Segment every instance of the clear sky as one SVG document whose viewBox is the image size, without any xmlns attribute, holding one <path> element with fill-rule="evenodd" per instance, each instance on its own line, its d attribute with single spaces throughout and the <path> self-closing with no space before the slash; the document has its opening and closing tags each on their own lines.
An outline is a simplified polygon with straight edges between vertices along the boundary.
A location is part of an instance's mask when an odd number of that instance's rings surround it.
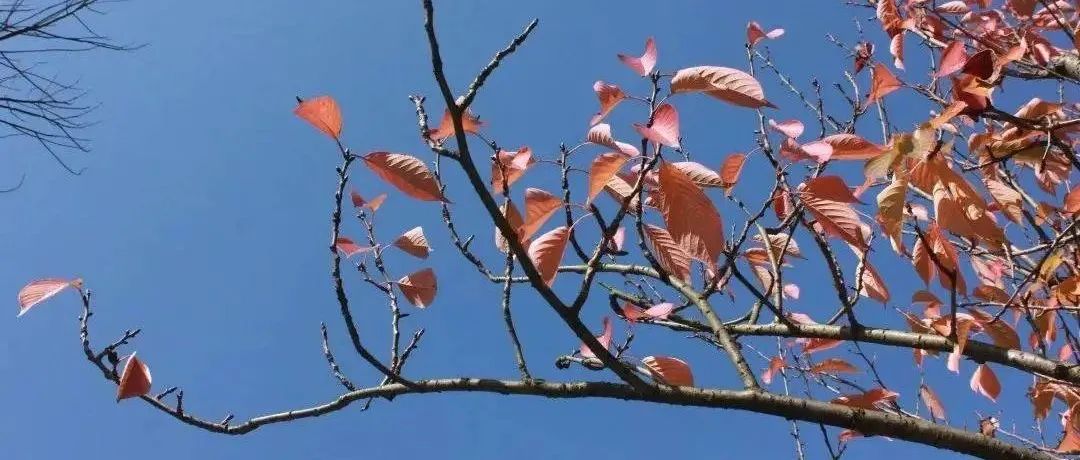
<svg viewBox="0 0 1080 460">
<path fill-rule="evenodd" d="M 14 459 L 127 458 L 184 459 L 266 458 L 321 459 L 453 457 L 458 458 L 791 458 L 790 425 L 780 419 L 739 412 L 645 405 L 603 400 L 550 401 L 538 398 L 456 394 L 403 397 L 362 413 L 355 407 L 323 418 L 267 427 L 241 438 L 211 434 L 183 425 L 137 401 L 113 402 L 115 389 L 85 361 L 79 349 L 76 296 L 68 292 L 16 321 L 15 294 L 24 283 L 43 276 L 82 276 L 95 294 L 94 340 L 111 341 L 127 328 L 143 328 L 135 347 L 153 370 L 155 391 L 179 384 L 186 392 L 185 407 L 213 420 L 232 412 L 239 419 L 330 400 L 341 391 L 321 356 L 318 323 L 327 321 L 343 367 L 360 385 L 379 377 L 348 352 L 327 272 L 327 230 L 338 155 L 330 141 L 293 116 L 294 96 L 333 95 L 344 109 L 344 141 L 356 151 L 393 150 L 431 158 L 418 139 L 409 93 L 432 95 L 429 110 L 441 113 L 422 30 L 419 1 L 134 1 L 108 5 L 96 25 L 119 41 L 149 45 L 133 53 L 92 53 L 56 61 L 52 68 L 79 79 L 103 106 L 92 115 L 101 123 L 85 133 L 94 140 L 92 154 L 66 154 L 66 161 L 87 171 L 72 178 L 30 142 L 6 140 L 0 160 L 0 187 L 27 178 L 19 191 L 1 195 L 0 292 L 10 296 L 10 319 L 0 321 L 0 372 L 8 382 L 0 396 L 0 457 Z M 638 95 L 646 86 L 614 58 L 618 52 L 640 53 L 645 37 L 656 36 L 662 70 L 706 64 L 745 68 L 745 24 L 750 19 L 788 32 L 767 46 L 803 89 L 815 74 L 828 85 L 841 79 L 848 58 L 823 37 L 832 31 L 851 44 L 857 36 L 851 18 L 872 15 L 834 2 L 773 1 L 537 2 L 437 0 L 439 30 L 450 77 L 459 92 L 478 69 L 534 16 L 541 26 L 523 49 L 500 68 L 474 106 L 490 126 L 486 132 L 508 148 L 526 144 L 548 159 L 561 142 L 578 143 L 596 106 L 591 83 L 602 78 Z M 377 219 L 383 241 L 422 224 L 436 251 L 426 263 L 398 254 L 388 256 L 391 270 L 402 275 L 429 264 L 441 278 L 435 305 L 406 319 L 406 332 L 424 325 L 428 334 L 407 368 L 410 377 L 482 376 L 512 378 L 517 375 L 499 312 L 497 289 L 468 268 L 450 245 L 435 205 L 411 200 L 360 169 L 351 186 L 365 195 L 391 192 Z M 686 144 L 701 162 L 716 167 L 727 153 L 753 149 L 753 113 L 699 97 L 679 100 Z M 954 377 L 935 359 L 925 371 L 958 425 L 973 427 L 977 415 L 1005 411 L 1021 428 L 1031 422 L 1022 377 L 998 368 L 1006 393 L 997 405 L 967 389 L 972 362 Z M 554 369 L 554 358 L 576 348 L 578 342 L 534 296 L 518 295 L 514 309 L 534 374 L 549 379 L 612 379 L 607 373 Z M 737 385 L 726 359 L 697 342 L 643 329 L 633 353 L 685 356 L 703 386 Z M 818 258 L 813 256 L 791 275 L 804 294 L 794 307 L 822 320 L 836 309 Z M 387 314 L 381 299 L 346 271 L 360 328 L 375 349 L 385 354 Z M 490 243 L 492 231 L 457 173 L 448 192 L 466 234 L 477 233 L 476 246 L 493 267 L 501 263 Z M 875 258 L 895 296 L 887 309 L 866 300 L 862 308 L 887 313 L 906 304 L 917 284 L 912 269 L 881 250 Z M 884 371 L 906 405 L 914 405 L 919 377 L 908 352 L 867 347 L 887 365 Z M 856 441 L 849 458 L 899 458 L 943 452 L 880 439 Z M 762 78 L 768 97 L 782 108 L 773 117 L 814 120 L 770 75 Z M 753 202 L 772 181 L 760 165 L 750 165 L 740 187 Z M 896 125 L 907 128 L 925 114 L 928 106 L 894 104 Z M 628 135 L 642 115 L 625 106 L 612 120 L 616 134 Z M 583 313 L 592 327 L 609 311 L 605 297 L 596 294 Z M 813 459 L 823 455 L 817 426 L 802 425 Z M 728 319 L 743 312 L 750 297 L 717 306 Z M 528 179 L 550 190 L 550 166 Z M 878 142 L 881 135 L 872 123 L 859 132 Z M 853 184 L 861 180 L 854 169 L 836 168 Z M 884 35 L 871 23 L 868 35 L 881 46 Z M 343 233 L 360 237 L 360 227 L 350 219 Z M 775 341 L 751 342 L 771 355 Z M 893 312 L 881 324 L 905 327 Z M 923 79 L 925 65 L 912 59 L 915 76 Z M 843 347 L 828 353 L 856 361 Z M 763 369 L 765 361 L 751 353 L 752 366 Z"/>
</svg>

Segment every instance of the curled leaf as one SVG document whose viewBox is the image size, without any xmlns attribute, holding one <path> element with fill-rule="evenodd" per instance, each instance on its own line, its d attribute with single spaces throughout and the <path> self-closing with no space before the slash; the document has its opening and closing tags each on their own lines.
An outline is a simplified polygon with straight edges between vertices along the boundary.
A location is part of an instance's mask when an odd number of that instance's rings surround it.
<svg viewBox="0 0 1080 460">
<path fill-rule="evenodd" d="M 82 289 L 82 279 L 76 279 L 72 280 L 49 278 L 34 281 L 24 286 L 18 293 L 18 299 L 19 311 L 17 316 L 21 317 L 25 313 L 34 306 L 52 297 L 70 287 L 74 287 L 77 289 Z"/>
<path fill-rule="evenodd" d="M 423 259 L 427 258 L 430 251 L 430 247 L 421 227 L 417 226 L 401 235 L 394 241 L 393 245 L 410 255 Z"/>
<path fill-rule="evenodd" d="M 674 107 L 666 103 L 656 108 L 653 114 L 651 125 L 647 126 L 640 124 L 634 124 L 634 128 L 644 137 L 657 144 L 679 149 L 680 147 L 679 119 L 678 114 Z"/>
<path fill-rule="evenodd" d="M 647 356 L 641 360 L 654 379 L 661 383 L 673 386 L 693 386 L 694 382 L 692 372 L 688 364 L 678 358 L 658 356 Z"/>
<path fill-rule="evenodd" d="M 596 94 L 600 104 L 600 111 L 590 119 L 590 126 L 600 123 L 620 102 L 626 98 L 625 93 L 616 85 L 607 83 L 603 81 L 598 81 L 594 83 L 593 88 Z"/>
<path fill-rule="evenodd" d="M 750 21 L 747 25 L 747 43 L 752 47 L 765 38 L 772 39 L 778 38 L 784 34 L 784 29 L 779 28 L 768 31 L 770 32 L 765 32 L 756 21 Z"/>
<path fill-rule="evenodd" d="M 146 395 L 150 392 L 152 379 L 148 366 L 136 357 L 134 352 L 127 360 L 120 376 L 117 393 L 117 402 L 124 399 Z"/>
<path fill-rule="evenodd" d="M 641 76 L 645 76 L 651 73 L 654 68 L 657 61 L 657 51 L 654 39 L 650 36 L 645 43 L 645 52 L 639 57 L 631 56 L 623 54 L 618 54 L 618 58 L 622 63 Z"/>
<path fill-rule="evenodd" d="M 671 90 L 673 94 L 692 92 L 702 92 L 710 96 L 735 105 L 750 108 L 777 107 L 765 99 L 764 92 L 759 82 L 751 75 L 743 71 L 726 67 L 708 66 L 699 66 L 679 70 L 671 79 Z"/>
<path fill-rule="evenodd" d="M 609 349 L 613 336 L 613 330 L 610 318 L 605 316 L 603 319 L 603 329 L 600 335 L 596 336 L 596 340 L 606 349 Z M 593 350 L 583 343 L 580 347 L 580 354 L 584 357 L 591 358 L 596 356 Z"/>
</svg>

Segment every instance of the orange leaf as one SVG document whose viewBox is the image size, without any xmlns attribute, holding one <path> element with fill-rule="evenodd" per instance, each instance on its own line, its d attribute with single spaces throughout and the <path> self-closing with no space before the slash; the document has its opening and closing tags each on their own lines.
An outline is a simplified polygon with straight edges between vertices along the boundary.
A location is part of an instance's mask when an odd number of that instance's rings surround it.
<svg viewBox="0 0 1080 460">
<path fill-rule="evenodd" d="M 920 396 L 923 402 L 927 407 L 933 419 L 940 420 L 946 419 L 946 412 L 940 400 L 937 395 L 929 386 L 922 384 L 920 387 Z"/>
<path fill-rule="evenodd" d="M 342 131 L 342 119 L 340 111 L 334 99 L 328 96 L 318 96 L 300 102 L 294 111 L 294 114 L 308 122 L 317 129 L 335 139 L 339 139 Z"/>
<path fill-rule="evenodd" d="M 722 255 L 725 245 L 723 224 L 720 216 L 710 200 L 701 189 L 683 172 L 669 163 L 665 163 L 660 166 L 659 177 L 659 190 L 663 196 L 659 206 L 668 230 L 674 240 L 685 249 L 690 256 L 703 262 L 712 264 Z"/>
<path fill-rule="evenodd" d="M 884 233 L 889 239 L 894 250 L 898 253 L 902 252 L 902 227 L 908 182 L 897 175 L 890 184 L 881 191 L 877 197 L 878 209 L 877 220 Z"/>
<path fill-rule="evenodd" d="M 811 372 L 816 373 L 830 374 L 849 373 L 857 373 L 860 371 L 855 366 L 840 358 L 828 358 L 811 367 Z"/>
<path fill-rule="evenodd" d="M 599 100 L 600 106 L 600 111 L 590 119 L 590 126 L 595 125 L 604 119 L 620 102 L 626 98 L 625 93 L 616 85 L 607 83 L 603 81 L 598 81 L 594 83 L 593 88 Z"/>
<path fill-rule="evenodd" d="M 528 246 L 527 238 L 522 236 L 523 229 L 523 220 L 520 213 L 512 201 L 508 203 L 502 207 L 503 214 L 512 228 L 515 229 L 519 240 L 523 246 Z M 500 230 L 496 226 L 495 233 L 495 239 L 496 247 L 504 253 L 509 252 L 509 247 Z"/>
<path fill-rule="evenodd" d="M 524 224 L 521 231 L 523 240 L 531 237 L 557 210 L 563 207 L 563 201 L 551 194 L 543 190 L 534 188 L 528 188 L 525 192 L 525 215 Z"/>
<path fill-rule="evenodd" d="M 589 185 L 586 203 L 591 202 L 604 188 L 628 160 L 627 156 L 618 152 L 610 152 L 599 155 L 593 161 L 589 173 Z"/>
<path fill-rule="evenodd" d="M 565 226 L 560 226 L 542 235 L 529 245 L 528 254 L 544 282 L 549 286 L 553 283 L 564 254 L 569 235 L 569 228 Z"/>
<path fill-rule="evenodd" d="M 397 284 L 402 293 L 411 304 L 419 308 L 425 308 L 433 302 L 437 292 L 437 280 L 434 271 L 430 268 L 425 268 L 408 275 L 398 280 Z"/>
<path fill-rule="evenodd" d="M 855 134 L 836 134 L 824 137 L 821 141 L 832 146 L 832 154 L 830 159 L 845 160 L 862 160 L 874 158 L 888 150 L 888 148 L 873 143 Z"/>
<path fill-rule="evenodd" d="M 672 237 L 667 230 L 653 225 L 645 224 L 644 229 L 650 244 L 660 266 L 672 276 L 685 282 L 690 281 L 690 270 L 691 258 L 686 252 Z"/>
<path fill-rule="evenodd" d="M 724 182 L 718 173 L 699 163 L 690 161 L 683 161 L 681 162 L 673 162 L 672 165 L 684 173 L 696 184 L 701 187 L 724 187 Z"/>
<path fill-rule="evenodd" d="M 369 201 L 365 200 L 360 194 L 354 190 L 350 192 L 350 196 L 352 203 L 355 208 L 360 208 L 367 207 L 373 212 L 377 211 L 388 195 L 384 193 L 377 196 L 373 199 Z"/>
<path fill-rule="evenodd" d="M 401 235 L 394 241 L 393 245 L 410 255 L 423 259 L 427 258 L 430 251 L 430 247 L 421 227 L 417 226 Z"/>
<path fill-rule="evenodd" d="M 1080 212 L 1080 185 L 1077 185 L 1066 195 L 1063 208 L 1066 213 L 1073 214 Z"/>
<path fill-rule="evenodd" d="M 850 189 L 840 176 L 821 176 L 810 180 L 805 183 L 805 187 L 800 193 L 809 194 L 821 199 L 846 203 L 854 203 L 859 202 L 858 198 L 853 195 Z"/>
<path fill-rule="evenodd" d="M 633 157 L 641 155 L 637 148 L 630 144 L 617 141 L 612 137 L 610 125 L 604 123 L 600 123 L 589 129 L 586 138 L 587 142 L 608 147 L 618 151 L 629 157 Z"/>
<path fill-rule="evenodd" d="M 742 153 L 735 153 L 730 155 L 725 159 L 720 168 L 720 175 L 721 181 L 725 190 L 726 194 L 730 196 L 734 187 L 737 183 L 746 160 L 746 155 Z"/>
<path fill-rule="evenodd" d="M 134 352 L 127 360 L 121 374 L 118 386 L 117 397 L 117 402 L 124 399 L 146 395 L 150 392 L 152 379 L 148 366 L 136 357 Z"/>
<path fill-rule="evenodd" d="M 968 310 L 985 333 L 991 336 L 993 342 L 996 346 L 1007 349 L 1021 349 L 1021 342 L 1018 334 L 1008 322 L 1001 318 L 997 318 L 982 311 L 973 308 Z"/>
<path fill-rule="evenodd" d="M 455 135 L 456 133 L 451 114 L 449 110 L 445 110 L 440 124 L 436 129 L 429 131 L 428 136 L 435 141 L 440 141 Z M 467 133 L 477 134 L 479 130 L 484 124 L 470 112 L 465 112 L 462 117 L 463 130 Z"/>
<path fill-rule="evenodd" d="M 678 114 L 675 108 L 669 104 L 665 103 L 658 107 L 654 112 L 650 126 L 635 123 L 634 128 L 644 137 L 650 141 L 657 144 L 667 146 L 676 149 L 680 149 L 680 140 L 679 119 Z"/>
<path fill-rule="evenodd" d="M 777 107 L 765 99 L 764 92 L 759 82 L 751 75 L 743 71 L 726 67 L 708 66 L 698 66 L 679 70 L 671 79 L 671 92 L 674 94 L 692 92 L 702 92 L 710 96 L 735 105 L 750 108 Z"/>
<path fill-rule="evenodd" d="M 878 404 L 894 401 L 899 395 L 898 393 L 880 388 L 874 388 L 861 394 L 857 394 L 843 395 L 830 401 L 830 403 L 871 410 L 878 410 Z"/>
<path fill-rule="evenodd" d="M 661 383 L 673 386 L 694 386 L 693 377 L 691 369 L 687 363 L 677 358 L 658 356 L 647 356 L 641 360 L 654 379 Z"/>
<path fill-rule="evenodd" d="M 517 152 L 500 150 L 496 156 L 496 160 L 492 165 L 491 181 L 493 190 L 501 193 L 504 186 L 509 187 L 523 175 L 526 169 L 537 162 L 532 156 L 531 148 L 523 146 Z M 506 175 L 505 182 L 503 177 L 504 171 Z"/>
<path fill-rule="evenodd" d="M 879 63 L 874 66 L 871 88 L 869 96 L 866 102 L 867 107 L 874 104 L 887 95 L 901 88 L 902 84 L 888 69 L 884 64 Z"/>
<path fill-rule="evenodd" d="M 651 73 L 654 68 L 657 61 L 657 51 L 654 39 L 650 37 L 646 39 L 645 50 L 642 56 L 638 57 L 622 54 L 618 54 L 618 58 L 627 66 L 641 76 L 645 76 Z"/>
<path fill-rule="evenodd" d="M 986 397 L 995 402 L 1000 394 L 1001 390 L 1001 386 L 996 376 L 986 363 L 980 365 L 973 374 L 970 382 L 970 386 L 972 390 Z"/>
<path fill-rule="evenodd" d="M 42 279 L 34 281 L 21 288 L 18 294 L 19 311 L 17 316 L 20 317 L 24 314 L 31 308 L 70 287 L 74 287 L 81 290 L 82 286 L 82 280 L 78 279 L 70 280 L 49 278 L 51 279 Z"/>
<path fill-rule="evenodd" d="M 362 157 L 365 164 L 375 172 L 380 178 L 411 197 L 424 201 L 439 201 L 450 203 L 443 195 L 433 175 L 422 161 L 414 157 L 404 154 L 385 152 L 372 152 Z"/>
</svg>

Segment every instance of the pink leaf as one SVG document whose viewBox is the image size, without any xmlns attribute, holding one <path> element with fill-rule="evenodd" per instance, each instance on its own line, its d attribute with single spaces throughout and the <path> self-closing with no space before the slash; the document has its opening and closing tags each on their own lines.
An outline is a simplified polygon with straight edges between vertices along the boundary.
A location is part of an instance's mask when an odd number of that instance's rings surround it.
<svg viewBox="0 0 1080 460">
<path fill-rule="evenodd" d="M 599 123 L 592 127 L 587 134 L 586 140 L 591 143 L 608 147 L 618 151 L 629 157 L 635 157 L 641 154 L 636 147 L 627 143 L 620 142 L 615 140 L 612 135 L 610 125 L 603 123 Z"/>
<path fill-rule="evenodd" d="M 783 290 L 783 294 L 787 297 L 793 299 L 798 299 L 800 295 L 800 289 L 798 285 L 792 283 L 784 285 Z"/>
<path fill-rule="evenodd" d="M 21 317 L 24 314 L 31 308 L 70 287 L 74 287 L 77 289 L 82 289 L 82 279 L 69 280 L 61 279 L 41 279 L 32 282 L 23 287 L 18 293 L 18 297 L 19 311 L 17 316 Z"/>
<path fill-rule="evenodd" d="M 349 238 L 345 237 L 338 237 L 335 241 L 335 248 L 347 258 L 351 257 L 354 255 L 370 251 L 373 247 L 359 245 Z"/>
<path fill-rule="evenodd" d="M 973 374 L 970 382 L 970 386 L 972 390 L 986 397 L 995 402 L 1000 394 L 1001 390 L 1001 386 L 996 376 L 986 363 L 979 366 Z"/>
<path fill-rule="evenodd" d="M 654 39 L 650 36 L 646 41 L 644 54 L 640 57 L 629 56 L 622 54 L 618 54 L 618 58 L 627 66 L 641 76 L 649 75 L 653 70 L 657 61 L 657 51 Z"/>
<path fill-rule="evenodd" d="M 603 329 L 601 334 L 596 337 L 597 341 L 606 349 L 610 349 L 610 345 L 613 335 L 613 330 L 611 321 L 609 317 L 605 316 L 603 319 Z M 580 352 L 583 357 L 592 358 L 596 356 L 592 349 L 589 348 L 586 344 L 582 344 L 580 348 Z"/>
<path fill-rule="evenodd" d="M 798 138 L 804 131 L 804 126 L 801 121 L 794 119 L 777 122 L 773 119 L 769 119 L 768 122 L 770 128 L 785 135 L 790 138 Z"/>
<path fill-rule="evenodd" d="M 590 119 L 590 126 L 595 125 L 604 119 L 626 96 L 624 92 L 616 85 L 607 83 L 603 81 L 596 81 L 593 87 L 600 104 L 600 111 Z"/>
<path fill-rule="evenodd" d="M 778 38 L 784 34 L 784 29 L 774 29 L 766 33 L 763 30 L 758 23 L 754 21 L 750 21 L 747 26 L 747 42 L 751 47 L 756 45 L 760 41 L 767 38 L 772 39 Z"/>
<path fill-rule="evenodd" d="M 678 114 L 674 107 L 666 103 L 656 109 L 653 115 L 652 124 L 647 127 L 638 123 L 634 125 L 635 129 L 644 137 L 655 143 L 677 149 L 680 148 L 679 137 L 679 119 Z"/>
<path fill-rule="evenodd" d="M 952 74 L 962 69 L 967 60 L 964 44 L 962 40 L 954 40 L 943 49 L 941 57 L 935 77 L 944 77 Z"/>
</svg>

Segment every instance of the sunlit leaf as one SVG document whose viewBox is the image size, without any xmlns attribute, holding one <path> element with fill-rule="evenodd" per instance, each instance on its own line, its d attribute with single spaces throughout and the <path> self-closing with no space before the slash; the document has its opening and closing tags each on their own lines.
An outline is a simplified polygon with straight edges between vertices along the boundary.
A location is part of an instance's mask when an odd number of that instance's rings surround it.
<svg viewBox="0 0 1080 460">
<path fill-rule="evenodd" d="M 361 157 L 366 165 L 371 169 L 382 179 L 402 192 L 416 199 L 424 201 L 439 201 L 450 202 L 443 195 L 433 175 L 422 161 L 414 157 L 404 154 L 385 152 L 373 152 Z"/>
</svg>

